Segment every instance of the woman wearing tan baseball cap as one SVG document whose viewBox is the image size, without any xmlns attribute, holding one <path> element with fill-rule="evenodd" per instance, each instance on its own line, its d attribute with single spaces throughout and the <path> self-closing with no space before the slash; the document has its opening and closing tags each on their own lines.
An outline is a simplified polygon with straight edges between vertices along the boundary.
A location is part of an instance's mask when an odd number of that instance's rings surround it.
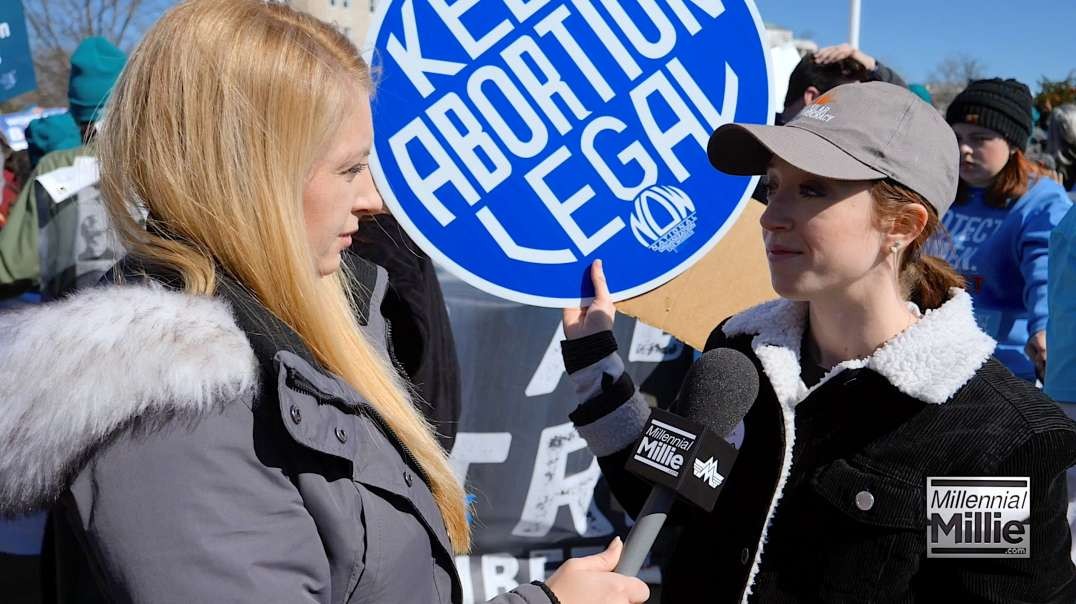
<svg viewBox="0 0 1076 604">
<path fill-rule="evenodd" d="M 1016 378 L 992 356 L 995 342 L 976 325 L 970 298 L 953 268 L 925 251 L 957 189 L 959 156 L 956 139 L 940 114 L 906 89 L 883 83 L 856 83 L 833 88 L 784 126 L 729 124 L 716 130 L 707 149 L 713 166 L 726 173 L 769 176 L 769 204 L 761 219 L 773 286 L 782 297 L 729 318 L 713 331 L 706 348 L 731 347 L 748 356 L 760 371 L 761 390 L 745 420 L 739 457 L 712 513 L 685 512 L 678 519 L 685 527 L 663 578 L 663 602 L 798 601 L 973 601 L 1076 602 L 1076 570 L 1069 558 L 1065 471 L 1076 459 L 1076 426 L 1034 387 Z M 589 395 L 572 417 L 598 459 L 615 495 L 634 514 L 646 493 L 622 471 L 623 463 L 648 414 L 622 369 L 610 331 L 614 312 L 599 265 L 592 271 L 598 295 L 589 309 L 565 311 L 565 359 L 578 391 Z M 928 477 L 979 477 L 991 480 L 983 492 L 1008 491 L 982 507 L 967 506 L 966 489 L 928 491 Z"/>
</svg>

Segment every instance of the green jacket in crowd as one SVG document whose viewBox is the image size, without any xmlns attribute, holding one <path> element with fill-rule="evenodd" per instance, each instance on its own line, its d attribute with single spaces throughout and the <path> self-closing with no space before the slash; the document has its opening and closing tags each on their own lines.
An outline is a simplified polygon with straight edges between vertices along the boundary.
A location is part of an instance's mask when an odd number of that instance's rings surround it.
<svg viewBox="0 0 1076 604">
<path fill-rule="evenodd" d="M 87 181 L 87 174 L 96 174 L 96 161 L 87 145 L 76 148 L 49 153 L 42 158 L 11 209 L 6 226 L 0 230 L 0 298 L 9 298 L 31 291 L 39 290 L 44 300 L 59 298 L 76 288 L 94 284 L 123 254 L 123 249 L 111 228 L 95 177 L 88 177 L 91 184 L 77 186 Z M 77 178 L 72 175 L 81 171 Z"/>
</svg>

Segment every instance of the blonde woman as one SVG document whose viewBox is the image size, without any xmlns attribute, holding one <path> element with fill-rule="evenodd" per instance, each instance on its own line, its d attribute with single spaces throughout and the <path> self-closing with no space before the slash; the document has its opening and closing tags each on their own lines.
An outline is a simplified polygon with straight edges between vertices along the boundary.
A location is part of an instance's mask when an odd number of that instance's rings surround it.
<svg viewBox="0 0 1076 604">
<path fill-rule="evenodd" d="M 373 350 L 357 328 L 338 268 L 361 216 L 382 208 L 365 163 L 372 143 L 369 72 L 351 44 L 331 27 L 281 5 L 253 0 L 192 0 L 175 7 L 148 32 L 116 85 L 100 140 L 103 193 L 130 255 L 119 270 L 123 283 L 85 291 L 61 302 L 3 318 L 0 369 L 0 513 L 18 513 L 59 503 L 107 599 L 128 602 L 462 602 L 453 555 L 467 551 L 470 539 L 462 490 L 432 434 L 381 355 Z M 568 562 L 549 579 L 497 597 L 504 603 L 640 602 L 648 598 L 646 584 L 610 573 L 620 552 L 617 542 L 602 554 Z M 140 211 L 149 216 L 144 230 L 131 217 Z"/>
</svg>

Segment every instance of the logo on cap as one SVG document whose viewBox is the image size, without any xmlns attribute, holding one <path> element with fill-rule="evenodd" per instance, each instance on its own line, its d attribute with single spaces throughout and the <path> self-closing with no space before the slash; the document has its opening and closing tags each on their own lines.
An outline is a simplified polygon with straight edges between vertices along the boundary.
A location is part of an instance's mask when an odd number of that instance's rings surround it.
<svg viewBox="0 0 1076 604">
<path fill-rule="evenodd" d="M 831 108 L 829 105 L 833 97 L 833 93 L 828 93 L 819 97 L 810 105 L 805 108 L 801 113 L 804 117 L 813 119 L 824 122 L 828 122 L 836 116 L 831 113 Z"/>
<path fill-rule="evenodd" d="M 630 220 L 633 233 L 639 243 L 652 251 L 659 252 L 676 251 L 679 246 L 694 234 L 697 221 L 694 204 L 684 191 L 675 187 L 667 186 L 651 186 L 638 195 L 634 201 L 635 209 Z M 654 212 L 656 205 L 659 210 L 656 217 Z"/>
</svg>

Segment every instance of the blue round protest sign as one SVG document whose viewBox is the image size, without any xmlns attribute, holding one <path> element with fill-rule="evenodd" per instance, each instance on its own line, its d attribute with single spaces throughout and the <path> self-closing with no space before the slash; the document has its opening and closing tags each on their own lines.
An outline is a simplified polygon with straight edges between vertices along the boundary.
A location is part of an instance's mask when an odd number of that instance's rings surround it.
<svg viewBox="0 0 1076 604">
<path fill-rule="evenodd" d="M 676 276 L 709 251 L 735 220 L 758 179 L 720 174 L 709 165 L 705 148 L 712 130 L 727 122 L 772 123 L 773 109 L 768 60 L 760 19 L 751 0 L 453 0 L 393 0 L 382 4 L 372 23 L 367 47 L 377 82 L 372 108 L 376 133 L 371 162 L 379 188 L 397 219 L 430 255 L 467 282 L 499 297 L 541 306 L 573 306 L 592 295 L 587 269 L 594 259 L 602 259 L 614 300 L 641 294 Z"/>
</svg>

